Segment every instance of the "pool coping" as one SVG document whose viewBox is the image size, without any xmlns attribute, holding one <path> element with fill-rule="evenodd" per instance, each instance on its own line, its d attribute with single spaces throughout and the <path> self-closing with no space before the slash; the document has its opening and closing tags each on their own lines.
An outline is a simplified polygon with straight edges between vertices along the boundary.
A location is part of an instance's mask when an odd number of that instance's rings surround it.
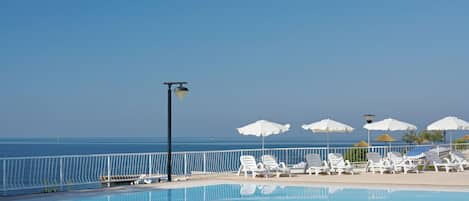
<svg viewBox="0 0 469 201">
<path fill-rule="evenodd" d="M 66 191 L 67 192 L 44 193 L 30 194 L 26 195 L 8 196 L 1 197 L 3 201 L 14 201 L 23 200 L 30 201 L 51 198 L 61 197 L 61 198 L 79 195 L 87 197 L 101 194 L 106 192 L 113 193 L 139 192 L 151 190 L 156 190 L 175 189 L 226 184 L 246 184 L 267 185 L 286 186 L 309 187 L 321 187 L 345 189 L 362 189 L 385 190 L 408 191 L 429 191 L 452 192 L 469 192 L 469 185 L 446 185 L 424 184 L 406 184 L 384 183 L 380 183 L 336 182 L 324 182 L 324 181 L 313 183 L 315 181 L 295 181 L 294 179 L 288 180 L 288 178 L 270 178 L 266 179 L 262 178 L 246 178 L 239 176 L 226 178 L 222 176 L 209 175 L 204 177 L 195 177 L 183 179 L 179 181 L 170 182 L 164 182 L 152 184 L 145 184 L 129 186 L 119 186 L 108 188 L 86 189 Z"/>
</svg>

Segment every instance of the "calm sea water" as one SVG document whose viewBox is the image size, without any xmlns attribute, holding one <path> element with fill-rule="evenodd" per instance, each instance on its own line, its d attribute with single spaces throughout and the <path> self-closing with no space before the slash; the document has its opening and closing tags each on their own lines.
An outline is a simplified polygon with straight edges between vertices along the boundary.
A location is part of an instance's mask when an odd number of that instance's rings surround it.
<svg viewBox="0 0 469 201">
<path fill-rule="evenodd" d="M 166 140 L 162 139 L 146 138 L 75 138 L 63 139 L 41 138 L 34 139 L 14 138 L 5 138 L 0 140 L 0 157 L 27 156 L 71 155 L 84 154 L 122 153 L 166 152 L 167 148 Z M 231 139 L 219 140 L 207 138 L 198 138 L 196 139 L 178 139 L 173 141 L 173 151 L 194 151 L 217 150 L 244 149 L 253 149 L 262 148 L 259 140 L 244 141 Z M 306 142 L 299 140 L 278 140 L 273 142 L 267 142 L 264 147 L 269 148 L 306 147 L 322 147 L 327 146 L 323 143 L 316 143 Z M 330 147 L 344 147 L 353 145 L 357 141 L 341 141 L 331 143 Z"/>
</svg>

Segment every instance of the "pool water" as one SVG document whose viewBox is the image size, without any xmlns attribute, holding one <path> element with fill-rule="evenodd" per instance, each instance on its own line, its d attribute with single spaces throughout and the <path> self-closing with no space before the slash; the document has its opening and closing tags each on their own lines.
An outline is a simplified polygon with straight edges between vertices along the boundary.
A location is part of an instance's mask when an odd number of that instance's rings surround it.
<svg viewBox="0 0 469 201">
<path fill-rule="evenodd" d="M 215 185 L 165 190 L 156 190 L 125 192 L 103 192 L 90 195 L 54 196 L 37 199 L 28 199 L 28 201 L 37 201 L 41 200 L 56 201 L 216 201 L 225 200 L 235 201 L 237 200 L 248 201 L 271 200 L 269 201 L 281 200 L 285 201 L 316 200 L 343 201 L 383 200 L 394 201 L 440 201 L 444 200 L 451 201 L 467 201 L 469 198 L 469 192 L 420 191 L 387 189 L 365 189 L 351 188 L 329 187 L 300 187 L 268 185 L 240 184 L 224 184 L 222 185 Z"/>
</svg>

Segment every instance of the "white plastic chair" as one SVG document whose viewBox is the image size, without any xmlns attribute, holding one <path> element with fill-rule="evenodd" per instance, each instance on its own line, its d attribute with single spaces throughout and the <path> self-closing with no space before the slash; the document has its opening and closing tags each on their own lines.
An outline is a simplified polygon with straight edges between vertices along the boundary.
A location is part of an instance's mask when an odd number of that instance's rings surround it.
<svg viewBox="0 0 469 201">
<path fill-rule="evenodd" d="M 331 170 L 335 171 L 336 172 L 340 175 L 343 173 L 350 173 L 353 175 L 354 173 L 353 168 L 348 160 L 344 160 L 342 154 L 336 153 L 329 153 L 328 155 L 328 159 Z"/>
<path fill-rule="evenodd" d="M 425 168 L 428 163 L 432 164 L 433 165 L 436 172 L 440 171 L 437 169 L 440 167 L 444 167 L 446 171 L 446 172 L 450 172 L 452 170 L 456 170 L 458 171 L 459 164 L 453 163 L 447 158 L 446 157 L 442 159 L 439 157 L 438 153 L 430 151 L 426 152 L 425 153 L 425 157 L 427 161 L 427 163 L 425 164 Z"/>
<path fill-rule="evenodd" d="M 328 175 L 332 174 L 330 172 L 330 169 L 326 161 L 322 161 L 320 158 L 319 154 L 309 154 L 307 155 L 306 156 L 307 168 L 306 172 L 310 175 L 314 172 L 316 176 L 320 173 L 327 173 Z"/>
<path fill-rule="evenodd" d="M 404 157 L 401 153 L 397 152 L 387 152 L 388 160 L 390 160 L 393 167 L 394 167 L 394 171 L 403 171 L 404 174 L 406 174 L 411 171 L 415 172 L 418 174 L 419 172 L 417 164 L 416 164 L 411 160 Z"/>
<path fill-rule="evenodd" d="M 256 161 L 254 157 L 250 155 L 244 155 L 240 157 L 241 166 L 240 167 L 237 174 L 239 176 L 241 172 L 244 172 L 244 176 L 247 177 L 249 172 L 250 173 L 252 174 L 252 178 L 254 178 L 258 175 L 266 175 L 267 171 L 263 166 L 262 163 L 256 163 Z"/>
<path fill-rule="evenodd" d="M 451 162 L 455 163 L 460 165 L 460 167 L 459 167 L 461 171 L 464 171 L 464 169 L 469 167 L 469 161 L 464 158 L 464 154 L 460 152 L 456 151 L 452 151 L 451 153 L 450 151 Z"/>
<path fill-rule="evenodd" d="M 394 167 L 392 166 L 390 161 L 384 159 L 376 152 L 370 152 L 366 154 L 368 160 L 366 168 L 366 171 L 371 171 L 373 174 L 378 171 L 382 174 L 385 172 L 390 172 L 394 174 L 395 172 Z"/>
<path fill-rule="evenodd" d="M 260 158 L 262 159 L 262 163 L 265 169 L 270 172 L 274 172 L 275 173 L 277 177 L 280 177 L 282 175 L 286 175 L 291 176 L 291 172 L 284 162 L 282 162 L 278 163 L 275 157 L 271 155 L 264 155 Z"/>
</svg>

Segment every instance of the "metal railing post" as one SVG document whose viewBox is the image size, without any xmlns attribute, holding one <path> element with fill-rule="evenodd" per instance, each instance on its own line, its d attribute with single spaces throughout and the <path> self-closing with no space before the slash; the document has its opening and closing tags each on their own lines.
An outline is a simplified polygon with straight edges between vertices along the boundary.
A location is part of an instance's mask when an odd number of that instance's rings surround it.
<svg viewBox="0 0 469 201">
<path fill-rule="evenodd" d="M 288 150 L 289 149 L 285 149 L 285 162 L 287 166 L 289 162 L 287 161 L 289 161 Z"/>
<path fill-rule="evenodd" d="M 60 157 L 59 160 L 59 173 L 60 185 L 62 192 L 63 190 L 64 183 L 63 168 L 63 157 Z"/>
<path fill-rule="evenodd" d="M 3 195 L 6 195 L 6 159 L 3 159 L 3 168 L 2 166 L 3 174 L 3 178 L 2 176 L 3 182 Z"/>
<path fill-rule="evenodd" d="M 203 152 L 203 173 L 206 174 L 206 152 Z"/>
<path fill-rule="evenodd" d="M 111 162 L 109 154 L 107 157 L 107 173 L 108 179 L 107 184 L 108 188 L 110 187 L 111 183 Z"/>
<path fill-rule="evenodd" d="M 150 153 L 149 155 L 149 162 L 148 160 L 149 164 L 149 168 L 148 173 L 150 177 L 152 174 L 152 167 L 153 169 L 152 164 L 152 157 Z"/>
<path fill-rule="evenodd" d="M 187 154 L 188 153 L 184 152 L 184 175 L 186 178 L 187 174 Z"/>
</svg>

